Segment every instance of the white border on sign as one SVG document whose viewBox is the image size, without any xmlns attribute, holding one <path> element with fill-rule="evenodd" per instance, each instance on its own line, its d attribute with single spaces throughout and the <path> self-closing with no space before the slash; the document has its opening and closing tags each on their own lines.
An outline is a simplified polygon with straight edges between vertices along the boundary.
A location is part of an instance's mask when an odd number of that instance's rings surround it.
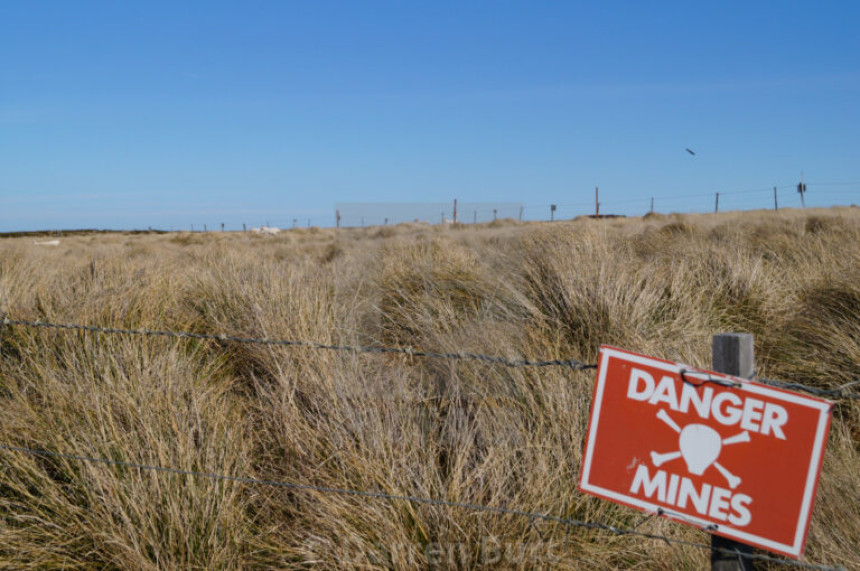
<svg viewBox="0 0 860 571">
<path fill-rule="evenodd" d="M 742 531 L 725 524 L 681 514 L 664 513 L 673 519 L 685 522 L 701 523 L 703 527 L 712 524 L 717 523 L 721 534 L 788 554 L 800 556 L 815 494 L 815 483 L 824 447 L 824 434 L 827 426 L 830 403 L 752 382 L 742 382 L 741 388 L 747 391 L 813 409 L 819 412 L 817 426 L 793 544 L 788 545 Z M 616 358 L 677 374 L 685 367 L 676 363 L 669 363 L 603 345 L 601 352 L 600 374 L 595 385 L 592 414 L 587 436 L 588 443 L 582 463 L 580 488 L 621 503 L 638 507 L 647 512 L 656 513 L 662 506 L 591 484 L 589 480 L 604 392 L 609 358 Z M 735 378 L 721 375 L 713 375 L 719 378 Z"/>
</svg>

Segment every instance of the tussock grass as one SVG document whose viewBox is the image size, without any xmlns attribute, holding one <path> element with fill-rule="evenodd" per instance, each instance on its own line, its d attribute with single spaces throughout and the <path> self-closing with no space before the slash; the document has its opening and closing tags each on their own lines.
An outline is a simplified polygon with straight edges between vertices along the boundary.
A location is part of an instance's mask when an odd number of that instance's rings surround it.
<svg viewBox="0 0 860 571">
<path fill-rule="evenodd" d="M 130 328 L 171 329 L 340 344 L 395 345 L 436 352 L 474 352 L 513 358 L 574 358 L 593 362 L 602 343 L 708 367 L 713 333 L 744 330 L 755 334 L 758 374 L 831 389 L 860 377 L 860 216 L 854 208 L 827 211 L 701 215 L 653 215 L 633 220 L 580 220 L 541 224 L 502 220 L 492 224 L 431 227 L 417 224 L 355 229 L 296 229 L 274 237 L 235 233 L 70 236 L 57 249 L 36 248 L 27 237 L 0 240 L 0 311 L 12 317 Z M 512 369 L 475 362 L 458 362 L 207 341 L 96 335 L 7 327 L 0 332 L 0 443 L 181 469 L 484 504 L 628 526 L 640 522 L 639 513 L 579 494 L 576 489 L 593 374 L 557 369 Z M 616 568 L 691 569 L 706 565 L 708 552 L 590 530 L 572 530 L 508 515 L 172 475 L 1 451 L 0 464 L 0 569 L 464 568 Z M 857 568 L 860 539 L 860 406 L 843 401 L 836 409 L 807 551 L 809 560 Z M 700 531 L 654 519 L 642 530 L 707 543 Z"/>
</svg>

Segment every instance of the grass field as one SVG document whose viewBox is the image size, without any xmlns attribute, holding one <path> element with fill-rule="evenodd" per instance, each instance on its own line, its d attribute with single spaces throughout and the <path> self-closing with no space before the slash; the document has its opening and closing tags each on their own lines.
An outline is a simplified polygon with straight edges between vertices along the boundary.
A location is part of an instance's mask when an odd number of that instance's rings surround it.
<svg viewBox="0 0 860 571">
<path fill-rule="evenodd" d="M 333 344 L 407 346 L 427 351 L 480 353 L 510 358 L 571 358 L 594 363 L 601 343 L 708 368 L 712 334 L 737 330 L 755 334 L 758 375 L 832 389 L 860 377 L 860 208 L 843 209 L 708 215 L 653 215 L 640 219 L 432 227 L 415 225 L 354 229 L 298 229 L 272 237 L 233 233 L 99 234 L 60 237 L 59 247 L 35 246 L 31 237 L 0 238 L 0 312 L 13 319 L 291 339 Z M 582 495 L 576 489 L 594 373 L 559 368 L 510 368 L 485 363 L 241 344 L 228 341 L 112 336 L 8 326 L 0 332 L 0 444 L 206 472 L 482 504 L 630 527 L 641 521 L 641 513 Z M 126 569 L 439 568 L 703 569 L 710 552 L 636 537 L 622 537 L 509 515 L 175 475 L 0 450 L 0 569 Z M 805 557 L 810 561 L 860 569 L 860 402 L 840 401 L 836 406 Z M 654 518 L 638 529 L 698 543 L 710 541 L 702 531 Z"/>
</svg>

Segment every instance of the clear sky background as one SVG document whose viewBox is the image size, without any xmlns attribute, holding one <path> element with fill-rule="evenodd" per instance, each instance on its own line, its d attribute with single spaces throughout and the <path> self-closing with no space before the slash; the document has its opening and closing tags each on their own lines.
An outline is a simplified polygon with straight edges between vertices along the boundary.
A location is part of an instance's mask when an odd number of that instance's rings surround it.
<svg viewBox="0 0 860 571">
<path fill-rule="evenodd" d="M 709 211 L 719 190 L 721 209 L 773 207 L 773 185 L 780 185 L 780 206 L 800 206 L 795 187 L 802 171 L 808 184 L 807 207 L 860 203 L 860 2 L 765 2 L 538 2 L 534 1 L 196 2 L 78 2 L 0 1 L 0 231 L 57 228 L 190 228 L 270 224 L 333 225 L 335 202 L 524 203 L 525 219 L 549 218 L 549 204 L 559 204 L 558 217 L 593 211 L 594 187 L 599 186 L 603 213 L 644 214 L 655 196 L 657 211 Z"/>
</svg>

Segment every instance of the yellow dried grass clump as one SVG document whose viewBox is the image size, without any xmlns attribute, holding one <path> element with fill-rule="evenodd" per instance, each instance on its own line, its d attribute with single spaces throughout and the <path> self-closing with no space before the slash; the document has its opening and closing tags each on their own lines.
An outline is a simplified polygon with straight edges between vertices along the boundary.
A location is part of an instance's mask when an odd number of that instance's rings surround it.
<svg viewBox="0 0 860 571">
<path fill-rule="evenodd" d="M 825 211 L 646 217 L 642 219 L 443 227 L 404 225 L 373 229 L 310 229 L 265 238 L 246 234 L 82 235 L 62 238 L 59 248 L 39 249 L 25 238 L 0 238 L 0 313 L 15 319 L 289 339 L 341 345 L 394 345 L 435 352 L 472 352 L 508 358 L 572 358 L 593 363 L 601 343 L 708 367 L 712 334 L 731 330 L 755 333 L 758 374 L 830 389 L 860 378 L 860 217 L 854 208 Z M 0 444 L 186 470 L 488 505 L 630 527 L 640 520 L 638 513 L 581 495 L 576 489 L 593 374 L 557 368 L 511 368 L 484 363 L 206 340 L 95 334 L 5 326 L 0 333 Z M 226 481 L 0 450 L 0 569 L 466 568 L 698 568 L 706 564 L 708 551 L 472 510 Z M 860 539 L 860 404 L 844 401 L 837 405 L 807 549 L 809 561 L 857 568 Z M 699 543 L 709 539 L 697 530 L 655 519 L 639 529 Z"/>
</svg>

